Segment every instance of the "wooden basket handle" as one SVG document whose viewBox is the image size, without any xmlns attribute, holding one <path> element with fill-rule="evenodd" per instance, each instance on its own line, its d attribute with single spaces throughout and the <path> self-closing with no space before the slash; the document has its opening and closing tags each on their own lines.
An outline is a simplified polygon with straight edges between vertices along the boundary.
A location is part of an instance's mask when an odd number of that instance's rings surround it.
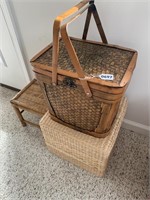
<svg viewBox="0 0 150 200">
<path fill-rule="evenodd" d="M 56 18 L 54 22 L 53 29 L 53 48 L 52 65 L 52 82 L 54 85 L 57 84 L 57 71 L 58 61 L 59 45 L 59 35 L 61 22 L 68 17 L 72 15 L 78 11 L 88 3 L 90 2 L 90 0 L 86 0 L 84 1 L 83 1 L 73 7 L 67 11 Z"/>
<path fill-rule="evenodd" d="M 76 71 L 81 82 L 83 88 L 86 94 L 90 97 L 92 96 L 92 94 L 88 85 L 88 83 L 86 79 L 85 78 L 84 73 L 81 66 L 77 56 L 75 50 L 67 33 L 67 28 L 68 24 L 75 20 L 78 17 L 86 10 L 88 9 L 88 12 L 85 25 L 83 36 L 83 39 L 86 39 L 87 34 L 89 26 L 89 22 L 91 17 L 89 17 L 89 13 L 92 13 L 93 11 L 94 18 L 96 22 L 97 26 L 103 42 L 106 43 L 107 43 L 107 38 L 106 40 L 105 34 L 102 27 L 98 14 L 93 0 L 92 1 L 88 0 L 84 0 L 72 8 L 56 18 L 54 22 L 53 33 L 53 48 L 52 67 L 52 81 L 53 85 L 56 85 L 57 83 L 57 68 L 58 64 L 59 44 L 59 33 L 61 30 L 61 35 L 63 40 L 64 40 L 66 48 L 71 59 L 71 61 L 76 70 Z M 83 9 L 79 12 L 65 24 L 61 27 L 61 22 L 65 19 L 72 15 L 78 11 L 84 7 L 85 7 L 84 9 Z M 87 7 L 84 6 L 88 3 L 90 4 Z M 92 6 L 92 11 L 91 9 Z M 99 27 L 100 25 L 100 29 Z"/>
</svg>

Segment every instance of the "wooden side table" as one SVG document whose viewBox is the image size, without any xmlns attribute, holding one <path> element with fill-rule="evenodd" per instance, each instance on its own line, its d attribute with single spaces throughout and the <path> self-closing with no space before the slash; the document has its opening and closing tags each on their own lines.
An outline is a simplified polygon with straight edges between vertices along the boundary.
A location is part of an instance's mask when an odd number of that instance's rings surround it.
<svg viewBox="0 0 150 200">
<path fill-rule="evenodd" d="M 39 125 L 25 119 L 24 118 L 22 114 L 25 111 L 27 111 L 38 115 L 42 117 L 46 112 L 49 109 L 47 109 L 41 89 L 36 79 L 34 79 L 24 88 L 10 101 L 19 119 L 22 124 L 22 126 L 26 126 L 28 124 L 26 123 L 39 127 Z"/>
</svg>

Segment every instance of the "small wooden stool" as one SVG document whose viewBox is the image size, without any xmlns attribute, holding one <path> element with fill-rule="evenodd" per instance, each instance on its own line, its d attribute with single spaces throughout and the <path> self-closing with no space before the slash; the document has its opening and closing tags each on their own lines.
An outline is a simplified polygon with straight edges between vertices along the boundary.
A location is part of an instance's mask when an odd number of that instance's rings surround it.
<svg viewBox="0 0 150 200">
<path fill-rule="evenodd" d="M 18 93 L 17 94 L 14 98 L 10 101 L 19 119 L 23 126 L 26 126 L 26 123 L 39 127 L 39 125 L 24 119 L 24 118 L 22 115 L 22 114 L 25 110 L 32 113 L 42 116 L 45 114 L 48 109 L 47 109 L 42 92 L 40 87 L 37 81 L 38 80 L 33 79 L 27 86 Z"/>
<path fill-rule="evenodd" d="M 104 138 L 97 138 L 80 132 L 72 129 L 56 122 L 51 119 L 49 112 L 44 115 L 40 122 L 40 126 L 47 146 L 49 150 L 57 155 L 62 158 L 67 160 L 76 165 L 86 170 L 99 176 L 103 176 L 106 168 L 108 160 L 111 153 L 114 145 L 116 141 L 121 125 L 123 119 L 126 111 L 127 105 L 127 98 L 123 98 L 120 104 L 119 110 L 113 124 L 111 128 L 108 136 Z"/>
</svg>

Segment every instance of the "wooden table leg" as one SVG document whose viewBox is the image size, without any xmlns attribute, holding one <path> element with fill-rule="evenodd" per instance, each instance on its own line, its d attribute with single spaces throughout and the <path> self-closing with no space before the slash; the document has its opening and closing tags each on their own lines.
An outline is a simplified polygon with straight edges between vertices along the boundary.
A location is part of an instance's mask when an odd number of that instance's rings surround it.
<svg viewBox="0 0 150 200">
<path fill-rule="evenodd" d="M 26 126 L 25 120 L 24 119 L 19 109 L 19 108 L 12 104 L 13 107 L 21 123 L 23 127 Z"/>
</svg>

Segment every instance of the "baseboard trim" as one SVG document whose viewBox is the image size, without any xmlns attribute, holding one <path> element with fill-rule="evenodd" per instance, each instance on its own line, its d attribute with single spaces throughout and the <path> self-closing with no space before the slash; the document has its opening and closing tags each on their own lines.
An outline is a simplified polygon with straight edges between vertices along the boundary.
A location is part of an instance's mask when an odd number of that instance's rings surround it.
<svg viewBox="0 0 150 200">
<path fill-rule="evenodd" d="M 130 120 L 124 119 L 122 124 L 122 128 L 123 128 L 133 131 L 137 133 L 145 134 L 149 134 L 150 136 L 150 126 L 148 126 L 135 122 Z"/>
<path fill-rule="evenodd" d="M 0 83 L 0 86 L 3 87 L 13 90 L 19 92 L 21 90 L 16 88 Z"/>
</svg>

